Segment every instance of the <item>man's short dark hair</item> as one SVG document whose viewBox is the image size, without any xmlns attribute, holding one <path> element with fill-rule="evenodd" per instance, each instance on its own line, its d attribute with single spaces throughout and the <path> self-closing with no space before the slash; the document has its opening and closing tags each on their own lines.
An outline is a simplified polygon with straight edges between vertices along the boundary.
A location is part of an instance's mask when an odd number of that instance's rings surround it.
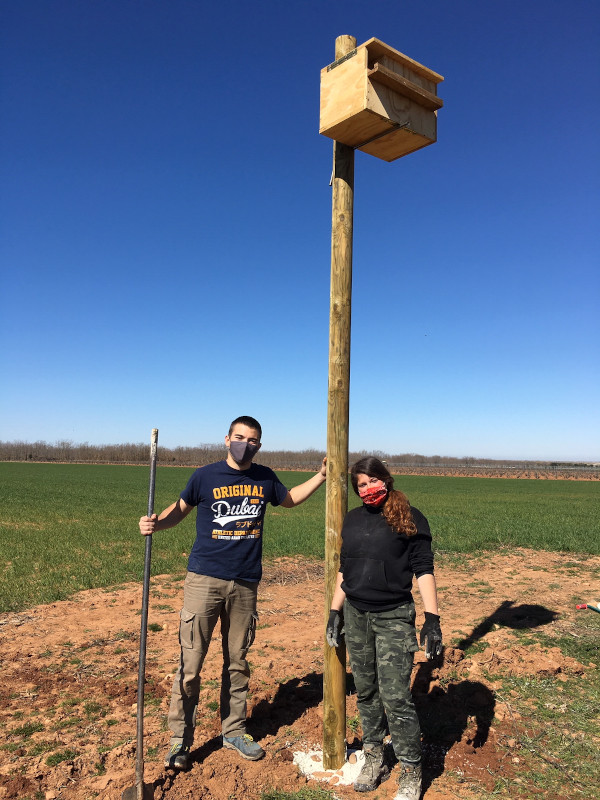
<svg viewBox="0 0 600 800">
<path fill-rule="evenodd" d="M 238 418 L 234 419 L 230 426 L 228 434 L 230 437 L 236 424 L 241 424 L 254 429 L 258 431 L 259 437 L 259 441 L 262 436 L 262 429 L 260 423 L 254 418 L 250 416 L 239 416 Z"/>
</svg>

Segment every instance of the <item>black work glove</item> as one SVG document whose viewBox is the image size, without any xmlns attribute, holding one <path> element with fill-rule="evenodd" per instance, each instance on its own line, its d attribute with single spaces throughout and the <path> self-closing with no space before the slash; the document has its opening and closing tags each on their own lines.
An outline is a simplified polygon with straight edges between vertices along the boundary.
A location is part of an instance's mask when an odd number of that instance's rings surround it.
<svg viewBox="0 0 600 800">
<path fill-rule="evenodd" d="M 326 628 L 326 640 L 330 647 L 338 647 L 341 642 L 341 636 L 343 632 L 343 619 L 342 612 L 337 610 L 331 609 Z"/>
<path fill-rule="evenodd" d="M 440 624 L 440 617 L 434 613 L 425 612 L 425 620 L 420 633 L 420 644 L 425 646 L 426 657 L 429 661 L 442 653 L 442 634 Z"/>
</svg>

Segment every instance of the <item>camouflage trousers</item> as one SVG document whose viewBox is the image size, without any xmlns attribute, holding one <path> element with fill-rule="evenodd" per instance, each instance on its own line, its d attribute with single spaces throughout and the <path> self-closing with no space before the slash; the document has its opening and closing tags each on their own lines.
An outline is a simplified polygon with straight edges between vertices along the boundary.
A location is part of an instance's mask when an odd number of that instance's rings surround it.
<svg viewBox="0 0 600 800">
<path fill-rule="evenodd" d="M 413 603 L 407 603 L 388 611 L 360 611 L 344 601 L 344 616 L 345 638 L 357 693 L 357 701 L 363 732 L 363 742 L 381 743 L 389 730 L 396 758 L 403 761 L 416 762 L 421 759 L 421 736 L 420 727 L 410 688 L 410 683 L 414 654 L 418 649 L 415 628 L 415 608 Z"/>
</svg>

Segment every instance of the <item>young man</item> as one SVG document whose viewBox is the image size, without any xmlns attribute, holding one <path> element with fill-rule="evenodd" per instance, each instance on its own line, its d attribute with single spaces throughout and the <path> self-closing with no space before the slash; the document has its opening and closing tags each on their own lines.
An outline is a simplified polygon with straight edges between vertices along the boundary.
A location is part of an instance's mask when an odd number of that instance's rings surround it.
<svg viewBox="0 0 600 800">
<path fill-rule="evenodd" d="M 288 491 L 271 469 L 251 463 L 261 444 L 261 426 L 253 417 L 242 416 L 232 421 L 225 443 L 229 451 L 226 460 L 204 466 L 194 472 L 179 499 L 158 515 L 140 517 L 139 526 L 143 535 L 174 527 L 197 506 L 196 538 L 190 554 L 184 589 L 184 604 L 180 616 L 180 664 L 174 680 L 168 722 L 172 735 L 170 747 L 165 759 L 165 767 L 187 769 L 193 740 L 200 685 L 200 674 L 216 622 L 220 619 L 224 658 L 220 702 L 223 746 L 235 750 L 245 759 L 258 760 L 266 754 L 246 731 L 246 703 L 250 670 L 245 656 L 254 639 L 257 619 L 257 589 L 262 573 L 262 528 L 267 503 L 291 508 L 303 502 L 326 481 L 326 458 L 317 473 L 307 481 Z"/>
</svg>

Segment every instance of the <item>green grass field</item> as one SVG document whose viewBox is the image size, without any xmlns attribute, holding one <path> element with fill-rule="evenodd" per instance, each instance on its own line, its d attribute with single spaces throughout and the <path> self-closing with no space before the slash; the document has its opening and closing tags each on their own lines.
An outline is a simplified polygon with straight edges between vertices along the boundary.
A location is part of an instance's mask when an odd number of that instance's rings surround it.
<svg viewBox="0 0 600 800">
<path fill-rule="evenodd" d="M 66 598 L 78 590 L 113 585 L 141 579 L 144 547 L 137 525 L 138 518 L 147 511 L 148 467 L 10 463 L 0 463 L 0 612 L 21 610 L 35 605 Z M 599 517 L 600 484 L 590 482 L 398 476 L 395 483 L 429 519 L 437 553 L 468 553 L 520 546 L 546 550 L 600 554 Z M 303 505 L 293 510 L 269 507 L 265 529 L 265 558 L 297 554 L 321 559 L 324 555 L 325 488 L 321 489 Z M 152 574 L 184 572 L 194 533 L 194 513 L 177 528 L 153 536 Z M 158 511 L 177 499 L 193 469 L 158 467 L 155 506 Z M 310 474 L 278 472 L 282 480 L 290 487 L 305 480 Z M 358 499 L 350 492 L 350 506 L 356 505 Z"/>
</svg>

